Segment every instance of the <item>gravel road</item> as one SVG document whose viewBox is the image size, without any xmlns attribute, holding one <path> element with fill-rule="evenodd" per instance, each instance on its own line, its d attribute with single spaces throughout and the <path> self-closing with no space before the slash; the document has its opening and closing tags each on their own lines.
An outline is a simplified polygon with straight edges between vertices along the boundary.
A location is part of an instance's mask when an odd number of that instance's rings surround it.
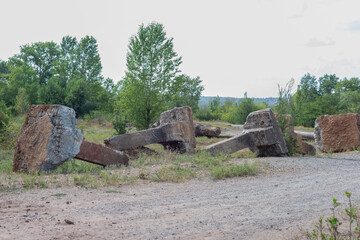
<svg viewBox="0 0 360 240">
<path fill-rule="evenodd" d="M 360 190 L 358 186 L 360 179 L 360 152 L 352 152 L 323 157 L 266 158 L 258 160 L 269 164 L 266 172 L 254 177 L 236 178 L 216 181 L 209 179 L 198 179 L 180 183 L 158 183 L 140 182 L 130 185 L 100 189 L 85 189 L 76 187 L 25 191 L 9 193 L 0 192 L 0 239 L 288 239 L 298 233 L 298 225 L 310 227 L 319 216 L 330 213 L 332 198 L 336 197 L 340 202 L 345 202 L 344 191 L 351 191 L 354 199 L 360 200 Z M 64 196 L 52 196 L 59 193 L 67 194 Z"/>
</svg>

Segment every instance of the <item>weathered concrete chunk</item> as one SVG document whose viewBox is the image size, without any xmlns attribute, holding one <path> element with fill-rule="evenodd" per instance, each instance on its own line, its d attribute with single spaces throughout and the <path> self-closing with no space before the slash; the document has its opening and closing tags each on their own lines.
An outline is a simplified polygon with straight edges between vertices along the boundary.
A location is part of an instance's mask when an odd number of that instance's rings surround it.
<svg viewBox="0 0 360 240">
<path fill-rule="evenodd" d="M 79 153 L 83 137 L 80 130 L 75 130 L 75 113 L 73 109 L 59 105 L 32 105 L 29 110 L 19 136 L 14 155 L 13 164 L 13 171 L 21 171 L 25 172 L 34 171 L 46 171 L 56 169 L 59 165 L 75 156 Z"/>
<path fill-rule="evenodd" d="M 286 145 L 276 119 L 274 115 L 272 110 L 269 108 L 250 113 L 244 126 L 244 130 L 242 134 L 214 144 L 206 147 L 205 150 L 211 152 L 211 153 L 222 152 L 227 154 L 235 152 L 248 147 L 253 151 L 259 156 L 278 156 L 287 153 Z"/>
<path fill-rule="evenodd" d="M 200 124 L 194 124 L 195 134 L 196 138 L 197 137 L 205 136 L 210 138 L 215 137 L 219 137 L 219 136 L 221 133 L 221 129 L 219 127 L 215 127 L 207 126 Z"/>
<path fill-rule="evenodd" d="M 179 151 L 181 153 L 193 153 L 196 145 L 193 122 L 192 111 L 190 107 L 180 107 L 162 113 L 160 117 L 160 126 L 156 128 L 141 131 L 134 133 L 115 136 L 104 140 L 106 146 L 119 150 L 124 150 L 131 149 L 155 143 L 161 143 L 166 149 Z"/>
<path fill-rule="evenodd" d="M 32 105 L 29 110 L 19 136 L 13 159 L 13 171 L 31 172 L 34 171 L 47 171 L 56 169 L 60 164 L 73 158 L 76 158 L 101 165 L 127 164 L 128 158 L 125 154 L 105 147 L 100 145 L 88 142 L 83 140 L 83 136 L 80 130 L 75 129 L 76 122 L 75 115 L 75 111 L 71 108 L 60 105 Z"/>
<path fill-rule="evenodd" d="M 325 152 L 333 151 L 338 152 L 354 149 L 352 148 L 360 147 L 360 114 L 348 113 L 350 114 L 329 115 L 325 115 L 317 118 L 315 122 L 315 128 L 314 132 L 315 138 L 315 143 L 319 149 Z"/>
<path fill-rule="evenodd" d="M 96 143 L 89 142 L 85 140 L 84 139 L 81 145 L 80 150 L 80 152 L 74 157 L 76 158 L 85 161 L 103 166 L 116 165 L 128 165 L 128 163 L 129 159 L 127 155 L 122 152 L 114 150 Z"/>
</svg>

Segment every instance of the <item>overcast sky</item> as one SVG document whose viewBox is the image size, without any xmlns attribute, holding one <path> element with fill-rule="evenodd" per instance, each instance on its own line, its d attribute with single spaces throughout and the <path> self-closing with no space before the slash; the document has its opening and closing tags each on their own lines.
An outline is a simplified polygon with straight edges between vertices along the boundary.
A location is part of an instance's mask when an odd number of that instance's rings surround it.
<svg viewBox="0 0 360 240">
<path fill-rule="evenodd" d="M 92 0 L 0 0 L 0 59 L 5 60 L 19 52 L 20 46 L 29 43 L 49 41 L 60 42 L 62 37 L 68 35 L 77 37 L 78 40 L 86 35 L 93 35 L 98 42 L 104 77 L 110 77 L 116 82 L 124 77 L 127 50 L 130 37 L 137 33 L 140 24 L 148 24 L 155 21 L 164 25 L 168 37 L 174 37 L 174 49 L 184 60 L 180 67 L 183 73 L 193 77 L 200 76 L 205 87 L 204 96 L 221 96 L 242 97 L 247 90 L 249 97 L 276 97 L 279 83 L 282 87 L 293 77 L 297 86 L 301 77 L 308 72 L 318 77 L 326 73 L 335 74 L 340 77 L 360 77 L 360 0 L 220 0 L 216 1 L 204 0 L 132 0 L 126 1 Z"/>
</svg>

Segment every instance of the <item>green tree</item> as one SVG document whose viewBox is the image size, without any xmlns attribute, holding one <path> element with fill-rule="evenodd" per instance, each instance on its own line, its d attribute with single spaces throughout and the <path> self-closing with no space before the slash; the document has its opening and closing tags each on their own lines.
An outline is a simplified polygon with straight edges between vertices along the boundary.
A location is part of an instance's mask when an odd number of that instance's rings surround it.
<svg viewBox="0 0 360 240">
<path fill-rule="evenodd" d="M 204 88 L 201 84 L 201 82 L 200 77 L 192 78 L 184 74 L 183 74 L 174 78 L 174 82 L 171 88 L 172 92 L 172 107 L 190 106 L 192 108 L 193 112 L 196 112 L 198 108 L 198 104 L 201 94 L 204 89 Z"/>
<path fill-rule="evenodd" d="M 120 95 L 121 97 L 121 103 L 129 119 L 137 128 L 142 129 L 148 128 L 151 122 L 155 121 L 166 107 L 171 101 L 171 89 L 176 75 L 179 71 L 178 67 L 181 63 L 181 59 L 173 49 L 173 39 L 166 36 L 163 25 L 156 23 L 152 23 L 147 26 L 141 25 L 137 34 L 130 39 L 129 47 L 127 57 L 127 69 L 125 77 L 123 81 Z"/>
<path fill-rule="evenodd" d="M 7 93 L 8 95 L 7 87 L 8 89 L 8 76 L 9 70 L 7 62 L 5 61 L 0 60 L 0 101 L 2 101 L 5 103 L 7 102 L 5 102 L 8 98 Z"/>
<path fill-rule="evenodd" d="M 53 71 L 60 57 L 60 50 L 58 45 L 54 42 L 38 42 L 33 44 L 28 44 L 21 47 L 20 54 L 16 56 L 20 60 L 27 66 L 31 68 L 36 71 L 40 86 L 41 85 L 45 85 L 49 79 L 53 76 Z"/>
<path fill-rule="evenodd" d="M 248 115 L 252 112 L 259 110 L 258 106 L 255 104 L 251 98 L 246 98 L 242 100 L 238 105 L 236 113 L 237 117 L 237 123 L 238 123 L 242 124 L 246 122 L 246 119 Z"/>
<path fill-rule="evenodd" d="M 319 78 L 319 93 L 320 95 L 331 94 L 335 92 L 335 89 L 339 79 L 335 74 L 330 75 L 326 74 L 324 76 Z"/>
<path fill-rule="evenodd" d="M 29 103 L 28 98 L 26 94 L 26 92 L 24 88 L 19 88 L 18 93 L 16 97 L 15 111 L 19 114 L 23 114 L 27 112 L 29 108 L 30 104 Z"/>
<path fill-rule="evenodd" d="M 4 130 L 7 125 L 9 121 L 9 118 L 7 108 L 4 101 L 0 101 L 0 132 L 1 134 L 3 130 Z"/>
</svg>

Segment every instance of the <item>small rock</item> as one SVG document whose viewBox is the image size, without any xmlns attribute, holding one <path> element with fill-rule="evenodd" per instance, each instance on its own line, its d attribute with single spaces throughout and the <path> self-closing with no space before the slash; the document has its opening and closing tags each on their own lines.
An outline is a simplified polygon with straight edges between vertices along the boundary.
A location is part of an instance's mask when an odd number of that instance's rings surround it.
<svg viewBox="0 0 360 240">
<path fill-rule="evenodd" d="M 64 221 L 65 223 L 70 225 L 74 225 L 74 222 L 66 219 Z"/>
</svg>

